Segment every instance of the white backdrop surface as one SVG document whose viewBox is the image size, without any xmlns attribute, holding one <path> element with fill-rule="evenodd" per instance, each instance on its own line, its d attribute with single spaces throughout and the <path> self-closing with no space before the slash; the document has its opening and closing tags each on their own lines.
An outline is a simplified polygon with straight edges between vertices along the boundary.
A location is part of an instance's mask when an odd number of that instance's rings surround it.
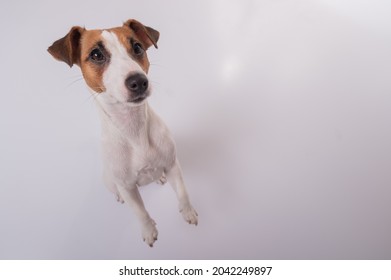
<svg viewBox="0 0 391 280">
<path fill-rule="evenodd" d="M 0 259 L 391 259 L 391 254 L 391 36 L 390 2 L 381 0 L 341 1 L 304 0 L 216 1 L 17 1 L 0 2 L 1 59 L 0 76 L 1 91 L 0 110 Z M 177 142 L 179 157 L 192 201 L 199 214 L 199 225 L 195 227 L 186 224 L 178 212 L 174 194 L 169 186 L 148 185 L 141 190 L 147 208 L 158 225 L 159 239 L 152 250 L 142 242 L 137 222 L 128 207 L 118 204 L 106 189 L 101 179 L 100 144 L 100 126 L 96 110 L 78 68 L 54 61 L 45 50 L 53 41 L 65 35 L 72 25 L 80 25 L 90 29 L 117 26 L 129 18 L 134 18 L 160 31 L 159 49 L 148 51 L 151 62 L 150 76 L 154 90 L 149 102 L 168 124 Z"/>
</svg>

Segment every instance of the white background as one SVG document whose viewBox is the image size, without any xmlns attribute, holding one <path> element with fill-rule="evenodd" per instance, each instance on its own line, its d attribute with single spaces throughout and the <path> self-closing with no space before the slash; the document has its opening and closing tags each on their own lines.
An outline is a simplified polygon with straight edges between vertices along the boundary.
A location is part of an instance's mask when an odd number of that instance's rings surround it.
<svg viewBox="0 0 391 280">
<path fill-rule="evenodd" d="M 389 1 L 373 0 L 350 1 L 346 0 L 174 1 L 1 1 L 0 6 L 1 55 L 0 64 L 1 100 L 0 105 L 0 259 L 364 259 L 391 259 L 391 82 L 391 5 Z M 149 102 L 168 124 L 177 142 L 179 157 L 192 201 L 199 214 L 199 227 L 187 226 L 178 212 L 174 194 L 169 186 L 150 185 L 141 189 L 146 206 L 158 225 L 159 239 L 152 250 L 142 242 L 138 224 L 129 208 L 116 202 L 101 180 L 100 141 L 100 126 L 94 103 L 76 66 L 71 69 L 64 63 L 57 62 L 45 51 L 52 42 L 65 35 L 74 24 L 91 29 L 118 26 L 130 18 L 134 18 L 162 32 L 158 50 L 150 49 L 150 77 L 155 91 Z"/>
</svg>

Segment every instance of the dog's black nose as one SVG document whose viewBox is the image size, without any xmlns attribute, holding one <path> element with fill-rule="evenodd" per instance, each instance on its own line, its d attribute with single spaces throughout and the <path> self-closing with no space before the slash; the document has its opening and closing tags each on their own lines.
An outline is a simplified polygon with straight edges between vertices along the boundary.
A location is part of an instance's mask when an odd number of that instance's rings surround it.
<svg viewBox="0 0 391 280">
<path fill-rule="evenodd" d="M 148 88 L 148 81 L 147 77 L 143 74 L 139 73 L 129 76 L 125 81 L 125 84 L 128 89 L 132 92 L 138 96 L 143 94 Z"/>
</svg>

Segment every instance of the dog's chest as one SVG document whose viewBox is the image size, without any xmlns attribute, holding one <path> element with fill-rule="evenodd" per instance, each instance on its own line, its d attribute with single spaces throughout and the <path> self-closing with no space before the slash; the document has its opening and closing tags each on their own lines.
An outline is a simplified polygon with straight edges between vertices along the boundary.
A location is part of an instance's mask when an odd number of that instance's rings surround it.
<svg viewBox="0 0 391 280">
<path fill-rule="evenodd" d="M 161 122 L 159 118 L 155 117 L 148 122 L 146 127 L 141 129 L 127 123 L 122 126 L 117 125 L 113 126 L 112 123 L 106 123 L 103 127 L 103 151 L 105 174 L 115 180 L 123 181 L 129 184 L 136 184 L 140 186 L 148 184 L 159 179 L 162 175 L 164 171 L 169 169 L 174 164 L 176 156 L 174 143 L 165 125 Z"/>
<path fill-rule="evenodd" d="M 160 178 L 165 170 L 169 169 L 174 162 L 175 158 L 175 152 L 173 144 L 168 139 L 163 139 L 164 143 L 158 146 L 155 143 L 146 147 L 139 147 L 133 146 L 130 150 L 129 156 L 131 159 L 131 173 L 135 175 L 137 179 L 137 184 L 141 186 L 157 180 Z"/>
</svg>

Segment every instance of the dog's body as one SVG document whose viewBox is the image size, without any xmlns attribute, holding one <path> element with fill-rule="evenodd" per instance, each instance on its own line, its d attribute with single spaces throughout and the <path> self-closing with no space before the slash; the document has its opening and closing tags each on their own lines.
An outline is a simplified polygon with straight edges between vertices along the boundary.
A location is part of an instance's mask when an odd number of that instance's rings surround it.
<svg viewBox="0 0 391 280">
<path fill-rule="evenodd" d="M 191 204 L 183 181 L 182 174 L 176 155 L 175 145 L 169 131 L 164 123 L 149 106 L 146 99 L 150 95 L 151 91 L 147 77 L 149 64 L 145 51 L 152 45 L 156 46 L 159 36 L 157 31 L 134 20 L 128 20 L 123 26 L 105 30 L 86 30 L 80 27 L 73 27 L 66 36 L 56 41 L 48 50 L 56 59 L 66 62 L 70 66 L 76 64 L 80 66 L 87 84 L 95 96 L 101 118 L 103 151 L 104 179 L 106 185 L 116 196 L 118 201 L 123 202 L 132 207 L 142 226 L 142 235 L 145 242 L 151 247 L 157 238 L 157 231 L 155 223 L 146 210 L 137 187 L 156 181 L 163 184 L 168 180 L 178 196 L 179 208 L 185 220 L 191 224 L 198 224 L 197 214 Z"/>
</svg>

